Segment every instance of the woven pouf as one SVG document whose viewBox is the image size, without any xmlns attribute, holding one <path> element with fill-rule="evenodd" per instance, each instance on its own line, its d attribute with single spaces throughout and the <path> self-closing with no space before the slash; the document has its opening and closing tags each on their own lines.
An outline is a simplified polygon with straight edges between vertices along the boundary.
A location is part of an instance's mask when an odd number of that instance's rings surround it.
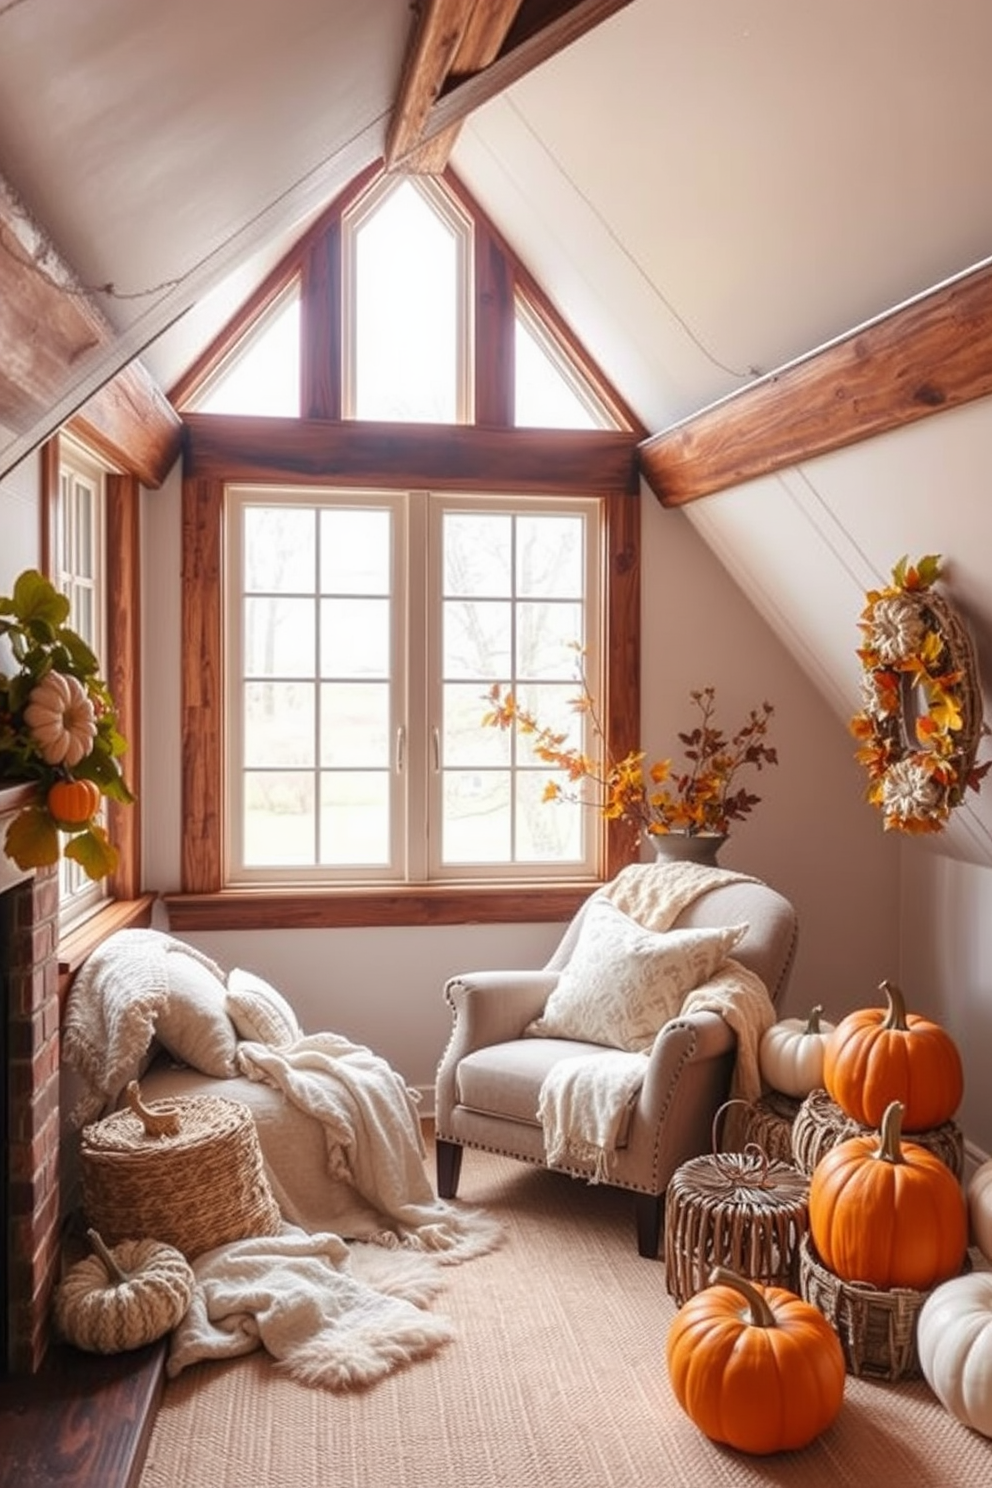
<svg viewBox="0 0 992 1488">
<path fill-rule="evenodd" d="M 840 1339 L 848 1371 L 853 1375 L 892 1381 L 921 1374 L 916 1338 L 917 1318 L 930 1293 L 907 1288 L 882 1289 L 843 1281 L 825 1267 L 807 1233 L 800 1245 L 799 1291 L 803 1299 L 817 1307 L 833 1326 Z"/>
<path fill-rule="evenodd" d="M 215 1246 L 251 1236 L 277 1234 L 283 1222 L 264 1169 L 254 1121 L 246 1104 L 220 1097 L 190 1095 L 120 1111 L 83 1129 L 80 1148 L 83 1209 L 87 1220 L 110 1246 L 127 1239 L 152 1238 L 175 1247 L 189 1260 Z"/>
<path fill-rule="evenodd" d="M 790 1164 L 768 1159 L 764 1153 L 723 1152 L 692 1159 L 676 1169 L 666 1191 L 664 1247 L 667 1289 L 679 1305 L 707 1285 L 713 1266 L 722 1265 L 754 1281 L 797 1289 L 799 1243 L 807 1228 L 808 1180 Z"/>
<path fill-rule="evenodd" d="M 793 1123 L 800 1108 L 801 1102 L 780 1092 L 772 1090 L 738 1112 L 734 1129 L 736 1142 L 742 1150 L 751 1143 L 763 1150 L 770 1159 L 793 1164 L 792 1133 Z"/>
<path fill-rule="evenodd" d="M 810 1178 L 817 1163 L 834 1146 L 850 1137 L 871 1135 L 874 1129 L 862 1125 L 846 1115 L 823 1089 L 812 1092 L 802 1103 L 792 1125 L 792 1161 L 801 1172 Z M 962 1176 L 964 1164 L 963 1133 L 954 1121 L 947 1121 L 939 1126 L 919 1132 L 902 1132 L 903 1139 L 922 1145 L 943 1161 L 958 1178 Z"/>
</svg>

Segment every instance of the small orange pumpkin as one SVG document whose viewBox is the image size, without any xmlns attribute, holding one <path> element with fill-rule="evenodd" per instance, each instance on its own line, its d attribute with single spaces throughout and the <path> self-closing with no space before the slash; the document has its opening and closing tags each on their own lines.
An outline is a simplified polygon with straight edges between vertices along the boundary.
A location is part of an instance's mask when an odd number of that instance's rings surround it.
<svg viewBox="0 0 992 1488">
<path fill-rule="evenodd" d="M 672 1386 L 681 1407 L 705 1435 L 744 1452 L 762 1454 L 803 1448 L 832 1424 L 843 1403 L 846 1368 L 842 1347 L 833 1328 L 818 1309 L 784 1288 L 751 1282 L 726 1268 L 716 1266 L 710 1276 L 710 1285 L 689 1298 L 678 1311 L 666 1338 L 666 1356 Z"/>
<path fill-rule="evenodd" d="M 962 1061 L 954 1040 L 940 1025 L 920 1015 L 906 1013 L 904 994 L 892 983 L 884 979 L 879 989 L 886 996 L 887 1008 L 860 1009 L 841 1019 L 824 1047 L 823 1083 L 829 1095 L 846 1114 L 863 1126 L 878 1127 L 887 1106 L 898 1100 L 904 1108 L 902 1127 L 907 1132 L 930 1130 L 952 1118 L 962 1099 L 964 1085 Z"/>
<path fill-rule="evenodd" d="M 94 781 L 87 779 L 57 780 L 50 788 L 47 795 L 47 807 L 56 822 L 71 827 L 83 826 L 90 821 L 99 807 L 101 798 L 100 788 Z"/>
<path fill-rule="evenodd" d="M 960 1182 L 940 1158 L 919 1143 L 901 1142 L 902 1106 L 896 1100 L 885 1111 L 879 1133 L 844 1140 L 821 1157 L 812 1174 L 808 1203 L 810 1236 L 823 1264 L 843 1281 L 888 1289 L 900 1286 L 925 1291 L 961 1272 L 968 1245 L 967 1201 Z"/>
</svg>

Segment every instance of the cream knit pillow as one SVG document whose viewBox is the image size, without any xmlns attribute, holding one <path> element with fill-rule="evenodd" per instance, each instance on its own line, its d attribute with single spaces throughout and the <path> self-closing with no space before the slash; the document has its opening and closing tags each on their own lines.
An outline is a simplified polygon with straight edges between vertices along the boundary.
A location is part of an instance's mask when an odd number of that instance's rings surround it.
<svg viewBox="0 0 992 1488">
<path fill-rule="evenodd" d="M 711 978 L 746 933 L 747 924 L 718 928 L 690 928 L 656 932 L 645 929 L 605 898 L 592 900 L 585 913 L 578 939 L 541 1016 L 526 1028 L 527 1035 L 576 1039 L 632 1052 L 647 1050 L 662 1026 L 678 1013 L 687 994 Z"/>
<path fill-rule="evenodd" d="M 226 1004 L 228 1012 L 240 1039 L 262 1043 L 271 1047 L 284 1047 L 303 1036 L 302 1030 L 292 1008 L 283 995 L 260 976 L 239 968 L 233 968 L 228 975 Z"/>
</svg>

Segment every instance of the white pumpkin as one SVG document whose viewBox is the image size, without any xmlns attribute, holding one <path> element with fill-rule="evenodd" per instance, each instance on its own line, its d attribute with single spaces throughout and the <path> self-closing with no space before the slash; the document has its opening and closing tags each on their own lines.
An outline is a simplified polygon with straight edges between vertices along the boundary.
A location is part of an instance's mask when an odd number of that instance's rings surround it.
<svg viewBox="0 0 992 1488">
<path fill-rule="evenodd" d="M 992 1157 L 978 1166 L 967 1185 L 967 1195 L 970 1225 L 973 1242 L 987 1259 L 992 1259 Z"/>
<path fill-rule="evenodd" d="M 822 1019 L 822 1007 L 816 1004 L 807 1019 L 789 1018 L 774 1023 L 763 1034 L 759 1047 L 759 1064 L 762 1076 L 771 1088 L 793 1098 L 801 1099 L 823 1086 L 823 1064 L 825 1044 L 835 1025 Z"/>
<path fill-rule="evenodd" d="M 186 1258 L 176 1248 L 154 1240 L 127 1240 L 110 1250 L 95 1230 L 87 1232 L 96 1253 L 73 1265 L 55 1292 L 55 1317 L 59 1330 L 69 1342 L 82 1349 L 103 1354 L 139 1348 L 162 1337 L 178 1324 L 188 1309 L 194 1290 L 194 1274 Z"/>
<path fill-rule="evenodd" d="M 90 753 L 97 733 L 97 724 L 93 704 L 83 684 L 73 675 L 50 671 L 33 688 L 24 711 L 24 720 L 45 762 L 52 766 L 62 764 L 71 769 Z"/>
<path fill-rule="evenodd" d="M 992 1272 L 976 1271 L 950 1279 L 938 1286 L 926 1300 L 917 1318 L 917 1348 L 923 1376 L 947 1411 L 965 1425 L 987 1437 L 992 1437 Z"/>
</svg>

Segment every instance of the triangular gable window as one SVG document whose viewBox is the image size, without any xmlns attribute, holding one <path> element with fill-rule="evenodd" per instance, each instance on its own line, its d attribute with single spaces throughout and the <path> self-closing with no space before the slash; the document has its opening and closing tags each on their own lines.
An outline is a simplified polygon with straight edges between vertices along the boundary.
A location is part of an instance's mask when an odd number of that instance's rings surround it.
<svg viewBox="0 0 992 1488">
<path fill-rule="evenodd" d="M 171 395 L 179 411 L 434 424 L 459 424 L 571 430 L 636 430 L 639 424 L 455 177 L 393 177 L 377 169 L 355 182 L 307 233 Z"/>
<path fill-rule="evenodd" d="M 196 412 L 247 415 L 262 415 L 298 418 L 300 414 L 300 297 L 298 284 L 292 284 L 255 322 L 237 343 L 188 406 Z"/>
</svg>

